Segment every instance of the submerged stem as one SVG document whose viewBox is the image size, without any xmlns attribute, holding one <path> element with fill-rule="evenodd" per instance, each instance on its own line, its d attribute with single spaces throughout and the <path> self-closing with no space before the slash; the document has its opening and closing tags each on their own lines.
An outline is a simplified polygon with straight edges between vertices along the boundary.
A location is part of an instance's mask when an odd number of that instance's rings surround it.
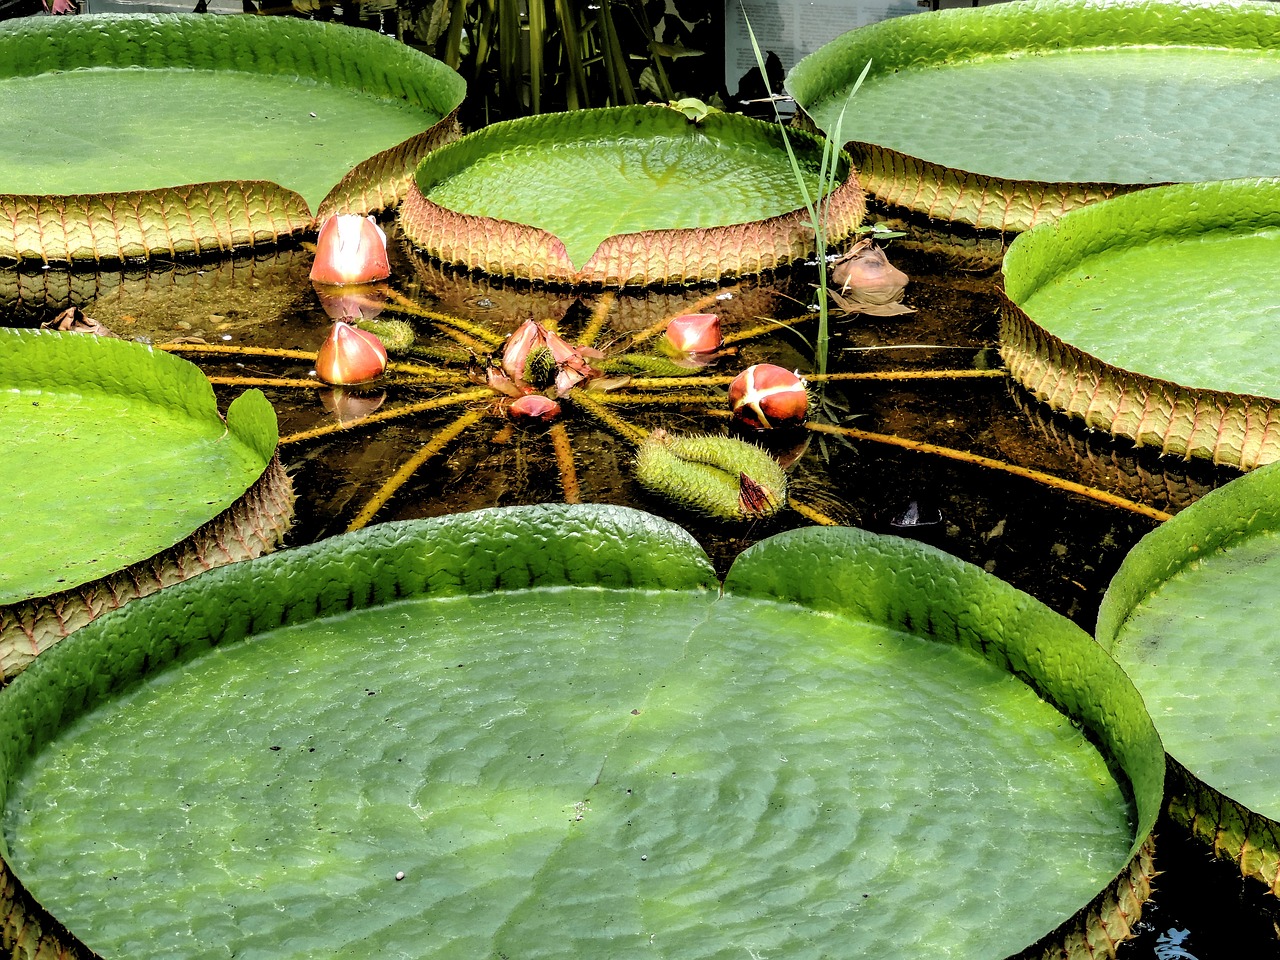
<svg viewBox="0 0 1280 960">
<path fill-rule="evenodd" d="M 479 410 L 468 410 L 436 433 L 407 461 L 384 484 L 347 527 L 348 533 L 366 526 L 398 490 L 405 485 L 419 468 L 439 453 L 465 430 L 480 420 L 486 414 Z"/>
<path fill-rule="evenodd" d="M 1172 514 L 1118 496 L 1101 490 L 1035 470 L 969 452 L 890 435 L 871 432 L 853 428 L 813 422 L 806 425 L 810 431 L 840 436 L 855 440 L 863 440 L 891 445 L 917 452 L 935 455 L 1000 471 L 1035 481 L 1051 487 L 1084 496 L 1102 503 L 1124 509 L 1162 522 L 1171 518 Z"/>
<path fill-rule="evenodd" d="M 467 403 L 475 400 L 490 399 L 494 396 L 493 391 L 486 387 L 442 396 L 392 409 L 376 412 L 353 422 L 345 423 L 334 423 L 282 437 L 279 442 L 282 445 L 305 441 L 350 429 L 359 428 L 428 411 Z"/>
<path fill-rule="evenodd" d="M 554 423 L 549 430 L 561 478 L 562 489 L 566 503 L 573 504 L 581 503 L 581 495 L 571 443 L 568 433 L 563 423 Z"/>
</svg>

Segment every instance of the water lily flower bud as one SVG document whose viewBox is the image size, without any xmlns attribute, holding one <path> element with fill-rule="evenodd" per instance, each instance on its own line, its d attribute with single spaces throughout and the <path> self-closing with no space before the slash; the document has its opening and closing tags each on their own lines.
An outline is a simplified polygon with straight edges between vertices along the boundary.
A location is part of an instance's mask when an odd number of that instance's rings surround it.
<svg viewBox="0 0 1280 960">
<path fill-rule="evenodd" d="M 350 385 L 362 383 L 375 379 L 383 373 L 388 361 L 386 350 L 376 335 L 352 326 L 343 321 L 336 321 L 328 338 L 319 349 L 316 359 L 316 372 L 320 379 L 332 385 Z"/>
<path fill-rule="evenodd" d="M 676 317 L 667 324 L 665 335 L 668 342 L 678 353 L 708 353 L 719 349 L 722 344 L 719 316 L 712 314 L 689 314 Z"/>
<path fill-rule="evenodd" d="M 879 306 L 895 303 L 901 299 L 909 279 L 908 275 L 890 264 L 884 252 L 868 239 L 863 239 L 832 265 L 831 279 L 840 286 L 841 291 L 857 303 Z"/>
<path fill-rule="evenodd" d="M 735 418 L 746 425 L 758 429 L 766 429 L 796 425 L 803 422 L 807 414 L 808 399 L 805 382 L 798 374 L 776 365 L 764 363 L 750 366 L 730 383 L 729 396 L 732 411 Z"/>
<path fill-rule="evenodd" d="M 557 402 L 544 395 L 535 393 L 525 395 L 518 398 L 511 403 L 508 409 L 509 417 L 519 422 L 549 422 L 555 419 L 561 412 L 561 407 Z"/>
<path fill-rule="evenodd" d="M 385 279 L 390 275 L 386 236 L 372 216 L 365 217 L 355 214 L 334 214 L 322 225 L 317 238 L 315 259 L 309 276 L 313 281 L 330 284 L 360 284 Z"/>
</svg>

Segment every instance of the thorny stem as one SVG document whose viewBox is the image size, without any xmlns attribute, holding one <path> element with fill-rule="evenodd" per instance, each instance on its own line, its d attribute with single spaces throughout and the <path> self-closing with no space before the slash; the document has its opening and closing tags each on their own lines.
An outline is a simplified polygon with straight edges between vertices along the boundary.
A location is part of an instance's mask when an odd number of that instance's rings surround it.
<svg viewBox="0 0 1280 960">
<path fill-rule="evenodd" d="M 464 404 L 476 400 L 493 399 L 493 392 L 486 387 L 476 389 L 434 398 L 416 403 L 374 413 L 355 421 L 347 423 L 338 422 L 282 437 L 279 442 L 282 445 L 305 441 L 350 429 L 359 428 L 394 419 L 445 407 Z"/>
<path fill-rule="evenodd" d="M 618 392 L 594 391 L 593 398 L 600 403 L 614 406 L 629 405 L 709 405 L 726 403 L 724 397 L 712 394 L 639 394 Z"/>
<path fill-rule="evenodd" d="M 561 478 L 562 488 L 566 503 L 573 504 L 581 503 L 581 494 L 569 435 L 563 423 L 554 423 L 549 430 Z"/>
<path fill-rule="evenodd" d="M 391 290 L 388 310 L 422 318 L 464 333 L 493 347 L 500 346 L 506 337 L 477 324 L 472 323 L 464 318 L 429 310 L 422 307 L 398 291 Z"/>
<path fill-rule="evenodd" d="M 1036 481 L 1051 487 L 1084 496 L 1110 506 L 1119 507 L 1162 522 L 1171 518 L 1171 514 L 1092 487 L 1059 478 L 1049 474 L 968 452 L 919 441 L 846 427 L 811 422 L 806 425 L 810 431 L 891 445 L 917 452 L 931 454 L 996 470 Z"/>
<path fill-rule="evenodd" d="M 823 513 L 816 508 L 797 500 L 793 497 L 788 497 L 788 503 L 793 509 L 807 519 L 820 525 L 831 526 L 837 526 L 842 525 L 839 521 Z"/>
<path fill-rule="evenodd" d="M 728 334 L 723 337 L 723 342 L 725 346 L 763 336 L 782 328 L 783 329 L 793 327 L 807 320 L 813 319 L 818 315 L 810 313 L 784 320 L 770 319 L 767 323 Z"/>
<path fill-rule="evenodd" d="M 315 388 L 323 388 L 329 385 L 318 379 L 298 379 L 263 377 L 235 376 L 206 376 L 211 384 L 225 386 L 269 387 L 310 389 Z"/>
<path fill-rule="evenodd" d="M 587 391 L 575 390 L 569 393 L 566 398 L 599 420 L 621 437 L 637 445 L 643 442 L 648 436 L 648 431 L 632 424 L 619 417 Z"/>
<path fill-rule="evenodd" d="M 366 504 L 348 526 L 348 532 L 359 530 L 366 526 L 399 489 L 407 483 L 418 469 L 438 454 L 451 442 L 486 414 L 480 410 L 468 410 L 439 431 L 393 474 Z"/>
<path fill-rule="evenodd" d="M 217 354 L 217 355 L 267 357 L 291 359 L 314 363 L 316 355 L 314 351 L 306 351 L 278 348 L 256 347 L 215 344 L 173 343 L 157 344 L 156 349 L 176 353 Z"/>
<path fill-rule="evenodd" d="M 616 302 L 616 294 L 610 291 L 606 291 L 598 297 L 592 309 L 591 315 L 581 331 L 578 339 L 581 344 L 595 346 L 611 311 Z"/>
<path fill-rule="evenodd" d="M 960 369 L 958 370 L 940 370 L 857 372 L 822 374 L 805 374 L 805 380 L 809 382 L 921 380 L 942 379 L 1003 378 L 1008 374 L 1004 369 L 986 370 Z"/>
</svg>

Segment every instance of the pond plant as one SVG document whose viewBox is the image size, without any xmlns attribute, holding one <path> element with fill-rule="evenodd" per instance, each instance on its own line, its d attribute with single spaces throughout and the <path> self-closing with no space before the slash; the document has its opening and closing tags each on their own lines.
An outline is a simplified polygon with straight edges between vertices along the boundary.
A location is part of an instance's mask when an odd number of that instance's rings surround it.
<svg viewBox="0 0 1280 960">
<path fill-rule="evenodd" d="M 293 516 L 293 491 L 276 451 L 276 415 L 260 391 L 246 391 L 220 416 L 207 378 L 190 363 L 136 344 L 91 334 L 0 330 L 0 415 L 4 420 L 4 473 L 12 514 L 0 528 L 0 677 L 11 678 L 40 653 L 106 611 L 218 565 L 261 555 L 281 544 Z"/>
<path fill-rule="evenodd" d="M 464 93 L 462 78 L 439 62 L 375 33 L 290 18 L 103 14 L 65 17 L 27 17 L 0 23 L 0 84 L 6 103 L 0 131 L 0 260 L 72 263 L 218 255 L 240 248 L 289 242 L 315 229 L 315 219 L 336 211 L 372 214 L 396 206 L 417 161 L 433 147 L 458 135 L 456 112 Z M 88 117 L 112 116 L 92 139 L 80 135 Z"/>
<path fill-rule="evenodd" d="M 1112 957 L 1132 931 L 1153 877 L 1153 828 L 1164 798 L 1165 754 L 1155 725 L 1121 668 L 1085 632 L 1003 582 L 942 552 L 838 525 L 832 499 L 805 487 L 809 437 L 885 445 L 1045 482 L 1161 522 L 1170 512 L 989 456 L 849 426 L 825 390 L 902 378 L 1004 381 L 1008 372 L 975 362 L 963 370 L 828 370 L 828 299 L 860 325 L 906 315 L 903 275 L 878 251 L 864 226 L 864 186 L 843 148 L 850 60 L 871 86 L 918 67 L 1010 59 L 1008 42 L 1034 10 L 1051 31 L 1087 20 L 1084 6 L 1009 4 L 1020 11 L 874 28 L 801 64 L 789 84 L 827 138 L 706 109 L 693 99 L 501 122 L 456 140 L 461 89 L 452 73 L 384 42 L 314 25 L 195 25 L 206 17 L 69 18 L 56 62 L 29 55 L 63 27 L 30 24 L 0 30 L 15 91 L 62 90 L 103 66 L 150 89 L 193 59 L 219 82 L 281 84 L 278 50 L 304 51 L 305 96 L 375 92 L 373 113 L 409 110 L 413 135 L 360 145 L 304 184 L 252 172 L 197 183 L 54 182 L 37 170 L 40 188 L 1 195 L 0 257 L 41 266 L 208 255 L 309 236 L 319 225 L 310 276 L 285 249 L 288 279 L 331 331 L 292 346 L 247 346 L 179 336 L 155 349 L 84 334 L 15 333 L 8 372 L 12 420 L 26 421 L 37 389 L 75 410 L 32 442 L 66 450 L 66 440 L 120 393 L 124 423 L 140 419 L 134 377 L 169 434 L 168 406 L 274 482 L 259 515 L 196 531 L 197 567 L 267 551 L 279 543 L 294 504 L 276 449 L 275 413 L 255 389 L 228 407 L 224 418 L 207 391 L 261 387 L 273 398 L 301 398 L 330 415 L 278 438 L 285 458 L 308 445 L 378 460 L 381 486 L 350 491 L 349 534 L 169 584 L 196 570 L 163 550 L 131 563 L 105 589 L 40 585 L 0 610 L 0 624 L 24 602 L 52 610 L 50 641 L 83 621 L 64 601 L 131 600 L 36 659 L 1 695 L 5 947 L 79 956 L 170 949 L 180 956 L 234 944 L 331 951 L 717 955 L 727 940 L 754 953 L 826 950 L 888 955 L 906 939 L 924 955 Z M 1042 382 L 1070 380 L 1062 410 L 1106 377 L 1059 345 L 1017 352 L 1030 291 L 1112 220 L 1155 234 L 1138 206 L 1188 203 L 1198 211 L 1161 240 L 1219 240 L 1243 224 L 1243 247 L 1269 251 L 1267 181 L 1156 188 L 1062 215 L 1075 206 L 1140 184 L 942 174 L 903 149 L 854 140 L 877 203 L 902 204 L 882 169 L 924 170 L 942 185 L 916 212 L 1019 231 L 1004 273 L 1008 370 L 1035 396 Z M 1098 636 L 1121 658 L 1145 591 L 1162 599 L 1188 565 L 1182 547 L 1213 541 L 1229 574 L 1269 542 L 1268 472 L 1204 505 L 1205 522 L 1189 518 L 1126 563 L 1104 605 Z M 561 503 L 382 524 L 417 476 L 417 492 L 443 481 L 421 475 L 472 441 L 552 460 Z M 1271 810 L 1174 755 L 1174 812 L 1275 890 Z M 1171 56 L 1226 69 L 1213 52 L 1172 50 L 1185 37 L 1165 1 L 1102 5 L 1096 29 L 1125 40 L 1092 59 L 1073 47 L 1051 63 L 1108 62 L 1119 76 L 1166 69 Z M 716 576 L 711 557 L 670 522 L 620 507 L 585 505 L 578 471 L 626 473 L 652 504 L 737 545 L 790 523 L 816 524 L 757 542 Z M 1227 422 L 1207 423 L 1217 395 L 1169 415 L 1162 451 L 1200 455 L 1197 431 L 1217 431 L 1208 458 L 1225 464 L 1260 464 L 1252 438 L 1235 445 Z M 818 267 L 818 306 L 779 311 L 748 304 L 752 284 Z M 1250 72 L 1259 52 L 1243 38 L 1273 15 L 1193 3 Z M 0 647 L 8 679 L 49 643 L 32 643 L 24 610 Z M 75 272 L 19 270 L 18 288 L 76 300 Z M 486 321 L 476 293 L 443 307 L 447 284 L 473 292 L 480 277 L 519 307 Z M 227 474 L 181 447 L 178 483 Z M 146 489 L 144 505 L 107 490 L 109 508 L 135 516 L 169 494 Z M 1143 444 L 1146 428 L 1131 435 L 1091 399 L 1084 419 Z M 112 858 L 125 832 L 154 844 L 129 862 Z M 89 403 L 66 385 L 94 367 L 103 379 Z M 388 457 L 382 431 L 412 433 L 412 453 Z M 641 319 L 627 312 L 637 289 L 664 306 Z M 33 173 L 29 161 L 0 165 L 0 187 Z M 1108 256 L 1146 257 L 1138 241 L 1110 241 Z M 201 831 L 172 869 L 175 831 Z M 903 530 L 932 515 L 916 499 L 901 514 Z M 104 894 L 104 878 L 124 878 L 134 901 Z M 105 331 L 91 316 L 65 313 L 66 327 Z M 322 905 L 339 895 L 355 906 L 330 920 Z M 180 783 L 181 805 L 144 803 Z M 613 445 L 584 460 L 579 435 Z M 55 579 L 82 559 L 50 554 Z M 1169 397 L 1147 389 L 1140 420 Z M 175 240 L 169 215 L 199 225 Z M 1032 377 L 1043 352 L 1063 369 Z"/>
<path fill-rule="evenodd" d="M 207 574 L 104 618 L 39 660 L 0 697 L 0 782 L 5 792 L 4 907 L 21 950 L 118 956 L 161 950 L 188 957 L 265 946 L 281 957 L 353 949 L 452 957 L 459 951 L 597 956 L 654 950 L 685 957 L 719 956 L 727 944 L 783 953 L 814 944 L 874 956 L 891 954 L 905 937 L 924 951 L 962 957 L 1096 957 L 1126 935 L 1151 884 L 1150 833 L 1162 792 L 1164 753 L 1140 698 L 1122 672 L 1082 630 L 997 580 L 934 549 L 849 528 L 793 531 L 747 549 L 720 584 L 705 553 L 681 528 L 618 506 L 547 506 L 493 510 L 373 528 Z M 135 725 L 178 747 L 163 760 L 119 745 L 136 742 Z"/>
<path fill-rule="evenodd" d="M 1258 130 L 1267 129 L 1280 104 L 1277 82 L 1280 11 L 1273 5 L 1220 0 L 1111 2 L 1038 0 L 890 19 L 844 34 L 802 60 L 787 74 L 786 89 L 817 128 L 831 133 L 842 116 L 842 135 L 867 192 L 883 203 L 921 216 L 994 231 L 1018 232 L 1087 203 L 1150 185 L 1280 175 L 1276 156 Z M 851 102 L 852 91 L 869 60 L 872 66 Z M 1099 122 L 1098 103 L 1106 103 L 1106 122 Z"/>
</svg>

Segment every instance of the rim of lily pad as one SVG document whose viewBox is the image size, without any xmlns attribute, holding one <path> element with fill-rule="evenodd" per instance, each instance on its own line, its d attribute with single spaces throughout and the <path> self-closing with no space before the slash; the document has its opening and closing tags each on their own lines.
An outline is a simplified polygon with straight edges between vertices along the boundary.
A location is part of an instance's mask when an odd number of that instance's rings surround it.
<svg viewBox="0 0 1280 960">
<path fill-rule="evenodd" d="M 0 81 L 16 108 L 8 123 L 29 124 L 22 110 L 39 111 L 41 144 L 29 128 L 6 140 L 14 180 L 0 175 L 0 259 L 68 263 L 213 256 L 243 247 L 274 245 L 314 229 L 313 203 L 320 217 L 336 212 L 376 213 L 398 204 L 420 157 L 460 133 L 456 112 L 466 91 L 462 77 L 437 60 L 373 31 L 295 18 L 164 14 L 96 14 L 71 17 L 26 17 L 0 24 Z M 111 135 L 85 141 L 74 129 L 106 112 L 114 116 Z M 23 168 L 40 172 L 26 189 L 14 189 Z M 183 151 L 166 152 L 164 137 L 184 143 Z M 221 143 L 235 145 L 219 160 Z"/>
<path fill-rule="evenodd" d="M 669 106 L 650 105 L 579 110 L 499 122 L 469 134 L 423 158 L 399 215 L 404 234 L 430 258 L 470 270 L 537 283 L 615 287 L 696 284 L 775 270 L 815 253 L 814 234 L 788 159 L 781 126 L 715 111 L 695 121 Z M 854 234 L 865 212 L 865 198 L 851 164 L 827 201 L 827 237 L 833 244 Z M 794 129 L 787 134 L 816 195 L 823 141 Z"/>
<path fill-rule="evenodd" d="M 5 421 L 7 521 L 0 535 L 0 680 L 14 676 L 42 652 L 108 610 L 219 565 L 258 556 L 279 545 L 293 518 L 292 486 L 276 453 L 277 428 L 274 411 L 259 390 L 247 391 L 230 403 L 225 419 L 219 414 L 209 382 L 194 364 L 135 343 L 80 334 L 0 329 L 0 415 Z"/>
<path fill-rule="evenodd" d="M 246 902 L 243 917 L 298 911 L 297 934 L 335 946 L 313 903 L 332 904 L 332 893 L 307 887 L 340 878 L 351 936 L 395 938 L 393 916 L 410 927 L 403 942 L 423 947 L 427 926 L 445 943 L 542 942 L 589 957 L 662 938 L 681 957 L 707 956 L 733 934 L 712 918 L 723 900 L 746 896 L 751 908 L 719 919 L 736 929 L 766 908 L 759 934 L 786 937 L 798 904 L 837 941 L 901 937 L 904 923 L 924 915 L 955 956 L 1109 957 L 1137 919 L 1150 888 L 1153 826 L 1163 793 L 1164 752 L 1140 698 L 1121 670 L 1082 630 L 1010 586 L 931 547 L 848 528 L 792 531 L 756 545 L 737 560 L 721 587 L 706 554 L 686 532 L 663 520 L 625 507 L 542 505 L 385 524 L 205 574 L 107 616 L 42 657 L 0 695 L 0 787 L 6 800 L 3 942 L 8 949 L 86 951 L 70 914 L 55 918 L 10 863 L 26 849 L 19 778 L 39 775 L 32 764 L 65 729 L 113 729 L 102 711 L 127 702 L 130 716 L 143 708 L 150 675 L 218 697 L 206 671 L 226 662 L 228 682 L 256 684 L 287 713 L 309 700 L 328 716 L 312 724 L 266 716 L 248 751 L 215 749 L 238 763 L 320 763 L 308 774 L 247 772 L 256 790 L 326 781 L 325 769 L 355 790 L 373 789 L 365 804 L 325 800 L 320 837 L 343 862 L 310 874 L 291 847 L 286 887 L 243 883 L 224 872 L 266 865 L 222 863 L 215 843 L 200 843 L 187 891 L 221 881 L 264 902 L 266 914 Z M 939 684 L 928 709 L 910 708 L 925 727 L 921 749 L 961 730 L 931 725 L 972 696 L 976 738 L 1002 713 L 1051 736 L 1052 743 L 1012 748 L 1004 734 L 986 739 L 1021 758 L 1089 753 L 1092 775 L 1129 789 L 1108 867 L 1089 867 L 1083 887 L 1047 849 L 1065 846 L 1075 859 L 1090 825 L 1080 824 L 1058 843 L 1048 826 L 1034 838 L 1005 823 L 996 844 L 972 840 L 972 803 L 957 794 L 950 848 L 926 850 L 940 835 L 932 812 L 918 844 L 876 820 L 883 795 L 931 768 L 903 746 L 909 774 L 878 779 L 873 765 L 851 780 L 845 763 L 809 762 L 806 731 L 844 717 L 840 666 L 864 661 L 879 683 L 926 674 Z M 207 804 L 176 783 L 188 821 L 235 819 L 244 838 L 278 835 L 253 818 L 280 812 L 279 792 L 246 822 L 227 810 L 226 780 L 197 774 L 189 784 L 218 782 L 219 799 Z M 769 882 L 767 895 L 736 887 L 735 830 L 765 845 L 753 868 L 805 861 L 788 875 L 793 896 Z M 387 826 L 413 810 L 414 838 L 358 854 L 341 818 L 374 808 Z M 854 769 L 896 738 L 897 716 L 863 717 Z M 920 882 L 946 888 L 927 912 L 891 878 L 874 881 L 891 860 Z M 226 658 L 257 657 L 281 642 L 286 660 L 307 649 L 321 658 L 269 673 Z M 477 913 L 472 895 L 451 887 L 460 863 L 508 907 Z M 875 810 L 825 823 L 824 803 L 872 787 Z M 362 710 L 381 745 L 343 748 L 325 731 L 353 723 Z M 159 913 L 178 911 L 184 931 L 220 924 L 186 894 Z M 1065 766 L 1032 804 L 1041 824 L 1064 791 Z M 1036 882 L 1000 876 L 1016 849 L 1043 874 Z M 143 814 L 115 819 L 107 830 L 157 833 Z M 146 909 L 129 904 L 122 928 L 145 938 Z M 142 762 L 153 771 L 179 761 L 159 745 Z M 946 792 L 931 791 L 899 809 L 936 809 Z M 957 877 L 971 857 L 986 857 L 967 872 L 985 888 L 966 890 Z M 1007 896 L 1033 903 L 1043 927 L 1019 907 L 995 909 Z M 637 916 L 643 885 L 662 916 Z M 115 901 L 136 886 L 131 882 L 83 902 Z M 455 694 L 467 697 L 463 720 L 441 705 Z M 260 716 L 232 689 L 242 725 Z M 982 767 L 975 783 L 1023 765 Z M 177 712 L 190 719 L 219 710 L 189 704 Z M 703 825 L 693 807 L 714 814 L 724 832 Z M 599 909 L 617 928 L 602 942 Z M 218 943 L 248 934 L 222 925 Z M 177 867 L 146 867 L 164 883 Z M 287 699 L 270 693 L 282 681 L 291 687 Z M 903 650 L 880 664 L 883 647 Z M 417 785 L 401 792 L 401 772 Z"/>
<path fill-rule="evenodd" d="M 869 194 L 888 204 L 982 229 L 1016 232 L 1098 200 L 1151 185 L 1280 174 L 1265 145 L 1252 133 L 1280 108 L 1250 69 L 1272 77 L 1280 67 L 1280 9 L 1240 0 L 1141 0 L 1137 2 L 1035 0 L 895 18 L 850 31 L 801 60 L 787 75 L 785 87 L 818 128 L 830 131 L 847 100 L 841 130 Z M 869 60 L 871 71 L 850 100 L 848 92 Z"/>
<path fill-rule="evenodd" d="M 1274 583 L 1280 561 L 1280 465 L 1269 465 L 1240 477 L 1209 494 L 1143 538 L 1125 558 L 1107 590 L 1099 611 L 1097 638 L 1133 678 L 1148 705 L 1169 753 L 1168 812 L 1216 853 L 1237 863 L 1245 876 L 1261 881 L 1272 894 L 1280 893 L 1280 793 L 1276 789 L 1276 703 L 1272 692 L 1276 647 Z"/>
<path fill-rule="evenodd" d="M 1003 263 L 1004 297 L 1001 313 L 1001 352 L 1012 377 L 1041 401 L 1096 428 L 1166 453 L 1249 469 L 1280 458 L 1280 372 L 1269 363 L 1275 351 L 1272 317 L 1280 300 L 1280 286 L 1269 267 L 1255 272 L 1250 263 L 1270 264 L 1280 253 L 1280 178 L 1184 184 L 1153 188 L 1095 204 L 1020 235 L 1011 245 Z"/>
</svg>

